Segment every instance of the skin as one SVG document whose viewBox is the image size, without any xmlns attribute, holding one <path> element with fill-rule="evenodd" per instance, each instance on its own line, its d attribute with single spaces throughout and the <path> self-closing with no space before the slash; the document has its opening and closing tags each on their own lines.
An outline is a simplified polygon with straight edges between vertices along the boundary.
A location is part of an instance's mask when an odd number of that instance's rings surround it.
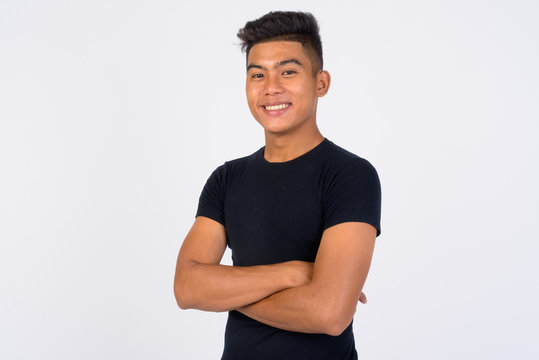
<svg viewBox="0 0 539 360">
<path fill-rule="evenodd" d="M 246 93 L 248 105 L 253 116 L 264 129 L 266 147 L 264 157 L 271 162 L 281 162 L 293 159 L 312 149 L 322 141 L 323 137 L 316 124 L 316 114 L 318 98 L 325 96 L 329 89 L 331 78 L 327 71 L 318 71 L 314 77 L 310 61 L 301 44 L 297 42 L 287 41 L 278 41 L 258 44 L 252 47 L 247 62 Z M 289 104 L 285 110 L 269 111 L 263 106 L 276 104 Z"/>
<path fill-rule="evenodd" d="M 301 261 L 291 261 L 279 264 L 259 266 L 239 267 L 220 265 L 226 246 L 226 235 L 225 228 L 219 223 L 209 218 L 198 216 L 184 241 L 180 250 L 177 262 L 174 289 L 177 302 L 181 309 L 195 309 L 218 312 L 232 310 L 253 303 L 274 293 L 289 288 L 304 285 L 311 281 L 314 264 Z"/>
<path fill-rule="evenodd" d="M 254 319 L 274 327 L 292 331 L 338 335 L 349 325 L 356 310 L 357 301 L 366 302 L 362 289 L 367 276 L 374 248 L 376 229 L 369 224 L 358 222 L 342 223 L 324 230 L 315 263 L 294 261 L 264 266 L 239 267 L 219 265 L 226 247 L 226 229 L 217 222 L 199 215 L 184 241 L 178 257 L 174 287 L 176 299 L 180 307 L 212 311 L 237 310 Z M 317 100 L 328 92 L 331 79 L 328 71 L 320 71 L 313 75 L 311 63 L 301 43 L 289 41 L 275 41 L 254 45 L 249 53 L 246 83 L 246 94 L 249 107 L 253 116 L 264 129 L 266 146 L 264 156 L 268 162 L 281 162 L 293 159 L 312 149 L 324 139 L 316 124 Z M 266 107 L 284 103 L 287 108 L 272 110 Z"/>
<path fill-rule="evenodd" d="M 281 291 L 258 302 L 239 309 L 242 313 L 268 325 L 291 331 L 310 333 L 323 333 L 336 336 L 342 333 L 351 322 L 355 313 L 358 299 L 367 276 L 374 248 L 376 230 L 369 224 L 357 222 L 348 222 L 339 224 L 329 228 L 324 232 L 315 262 L 312 281 L 307 284 Z"/>
</svg>

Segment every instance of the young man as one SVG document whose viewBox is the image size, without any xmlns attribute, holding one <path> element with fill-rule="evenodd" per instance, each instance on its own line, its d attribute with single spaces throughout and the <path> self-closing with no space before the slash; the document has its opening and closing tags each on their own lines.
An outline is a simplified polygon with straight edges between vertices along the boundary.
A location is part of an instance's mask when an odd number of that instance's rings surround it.
<svg viewBox="0 0 539 360">
<path fill-rule="evenodd" d="M 369 269 L 376 236 L 380 234 L 380 185 L 376 171 L 367 161 L 339 147 L 321 135 L 316 123 L 317 100 L 328 92 L 331 76 L 323 68 L 322 49 L 317 22 L 311 14 L 295 12 L 272 12 L 247 24 L 238 34 L 247 57 L 246 93 L 251 113 L 264 129 L 266 145 L 251 155 L 227 162 L 212 173 L 201 194 L 195 222 L 185 239 L 178 257 L 174 288 L 178 305 L 183 309 L 193 308 L 208 311 L 229 311 L 223 356 L 225 360 L 252 359 L 317 359 L 348 360 L 357 358 L 352 323 L 358 300 L 365 301 L 362 289 Z M 227 244 L 232 250 L 233 266 L 219 265 Z"/>
</svg>

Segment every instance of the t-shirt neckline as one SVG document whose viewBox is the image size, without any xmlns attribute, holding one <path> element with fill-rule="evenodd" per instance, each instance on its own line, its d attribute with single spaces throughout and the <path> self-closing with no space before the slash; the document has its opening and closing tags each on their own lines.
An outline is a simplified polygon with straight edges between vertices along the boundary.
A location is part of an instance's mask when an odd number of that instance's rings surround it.
<svg viewBox="0 0 539 360">
<path fill-rule="evenodd" d="M 287 161 L 281 162 L 271 162 L 267 161 L 264 157 L 265 147 L 260 148 L 256 155 L 257 164 L 258 163 L 265 167 L 275 169 L 280 168 L 284 168 L 292 166 L 304 161 L 314 156 L 324 148 L 330 141 L 325 137 L 320 143 L 310 150 L 303 154 L 293 159 Z"/>
</svg>

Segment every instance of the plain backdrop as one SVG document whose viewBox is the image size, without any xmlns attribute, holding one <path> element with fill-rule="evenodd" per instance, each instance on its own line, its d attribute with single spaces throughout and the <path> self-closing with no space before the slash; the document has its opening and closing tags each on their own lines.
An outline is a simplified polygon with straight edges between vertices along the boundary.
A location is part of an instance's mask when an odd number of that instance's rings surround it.
<svg viewBox="0 0 539 360">
<path fill-rule="evenodd" d="M 235 35 L 241 26 L 271 10 L 310 10 L 319 19 L 327 69 L 333 77 L 330 92 L 319 103 L 318 124 L 324 136 L 373 163 L 380 175 L 383 193 L 382 229 L 365 289 L 370 303 L 358 307 L 354 327 L 360 359 L 538 359 L 539 287 L 538 277 L 539 127 L 539 2 L 530 0 L 290 1 L 143 1 L 111 0 L 73 1 L 1 0 L 0 13 L 0 359 L 219 359 L 222 349 L 226 314 L 179 310 L 173 296 L 173 277 L 178 250 L 194 219 L 199 194 L 210 172 L 227 160 L 250 154 L 264 145 L 262 128 L 251 118 L 244 96 L 245 60 Z"/>
</svg>

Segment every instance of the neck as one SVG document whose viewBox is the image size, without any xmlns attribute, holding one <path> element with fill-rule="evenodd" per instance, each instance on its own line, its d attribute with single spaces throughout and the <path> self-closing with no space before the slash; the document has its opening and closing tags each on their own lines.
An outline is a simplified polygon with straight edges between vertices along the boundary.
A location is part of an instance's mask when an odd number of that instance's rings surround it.
<svg viewBox="0 0 539 360">
<path fill-rule="evenodd" d="M 303 134 L 281 134 L 277 135 L 265 132 L 265 139 L 266 145 L 264 154 L 264 158 L 269 162 L 283 162 L 291 160 L 300 156 L 311 150 L 323 141 L 324 138 L 316 126 L 313 130 Z"/>
</svg>

